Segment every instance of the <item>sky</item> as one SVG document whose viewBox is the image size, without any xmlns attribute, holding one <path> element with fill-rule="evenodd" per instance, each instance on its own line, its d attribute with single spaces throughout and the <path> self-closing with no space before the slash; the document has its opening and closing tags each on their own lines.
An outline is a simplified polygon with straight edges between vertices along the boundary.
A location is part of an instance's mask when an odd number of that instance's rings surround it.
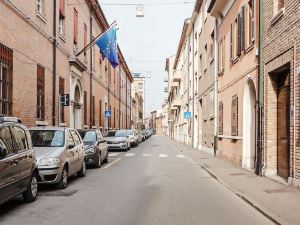
<svg viewBox="0 0 300 225">
<path fill-rule="evenodd" d="M 177 49 L 181 34 L 183 25 L 185 19 L 191 17 L 194 4 L 194 0 L 105 0 L 98 0 L 102 8 L 109 23 L 112 23 L 115 19 L 119 29 L 117 35 L 118 43 L 130 69 L 132 72 L 141 73 L 147 77 L 145 85 L 145 105 L 146 115 L 153 110 L 160 108 L 165 98 L 164 88 L 165 66 L 166 58 L 176 54 Z M 136 18 L 136 6 L 105 5 L 105 3 L 116 4 L 121 3 L 145 4 L 143 8 L 145 18 Z M 150 5 L 153 3 L 182 3 L 185 2 L 192 2 L 191 4 L 157 5 Z"/>
</svg>

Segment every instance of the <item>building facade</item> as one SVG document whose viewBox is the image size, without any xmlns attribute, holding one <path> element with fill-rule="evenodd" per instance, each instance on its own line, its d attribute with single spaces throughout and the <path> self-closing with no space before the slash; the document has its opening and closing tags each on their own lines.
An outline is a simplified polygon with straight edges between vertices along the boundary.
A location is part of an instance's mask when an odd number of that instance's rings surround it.
<svg viewBox="0 0 300 225">
<path fill-rule="evenodd" d="M 222 159 L 230 161 L 236 165 L 251 170 L 255 168 L 256 156 L 256 120 L 257 116 L 256 111 L 257 87 L 258 81 L 258 59 L 257 55 L 258 45 L 258 1 L 254 0 L 249 1 L 237 0 L 221 0 L 219 1 L 212 1 L 208 8 L 211 15 L 217 18 L 218 36 L 218 120 L 218 148 L 217 155 Z"/>
<path fill-rule="evenodd" d="M 109 26 L 100 6 L 95 0 L 86 0 L 84 5 L 79 1 L 75 1 L 75 4 L 67 4 L 67 1 L 61 0 L 50 1 L 40 0 L 28 2 L 17 0 L 1 1 L 0 6 L 0 19 L 2 23 L 0 28 L 1 64 L 1 74 L 6 74 L 1 88 L 8 91 L 1 98 L 2 115 L 6 115 L 19 117 L 27 126 L 44 125 L 67 126 L 76 128 L 89 127 L 99 127 L 103 129 L 114 128 L 125 128 L 130 126 L 130 100 L 131 84 L 133 80 L 120 49 L 119 50 L 120 65 L 114 70 L 107 60 L 103 60 L 98 47 L 94 45 L 80 53 L 82 49 Z M 70 106 L 62 107 L 59 103 L 59 95 L 70 94 Z M 112 110 L 112 118 L 106 119 L 103 112 L 108 109 Z"/>
</svg>

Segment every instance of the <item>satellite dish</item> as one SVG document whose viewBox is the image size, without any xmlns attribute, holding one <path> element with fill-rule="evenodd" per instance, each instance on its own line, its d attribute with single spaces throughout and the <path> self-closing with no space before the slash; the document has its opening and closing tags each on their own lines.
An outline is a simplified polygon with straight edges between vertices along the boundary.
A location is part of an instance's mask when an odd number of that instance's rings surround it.
<svg viewBox="0 0 300 225">
<path fill-rule="evenodd" d="M 143 7 L 143 5 L 139 4 L 137 5 L 136 6 L 136 17 L 141 18 L 145 17 L 144 16 Z"/>
</svg>

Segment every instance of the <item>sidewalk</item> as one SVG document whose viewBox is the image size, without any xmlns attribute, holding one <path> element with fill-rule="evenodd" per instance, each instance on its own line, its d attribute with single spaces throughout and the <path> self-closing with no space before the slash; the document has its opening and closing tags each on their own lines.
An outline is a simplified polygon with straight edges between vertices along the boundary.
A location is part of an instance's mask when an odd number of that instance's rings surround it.
<svg viewBox="0 0 300 225">
<path fill-rule="evenodd" d="M 300 200 L 300 192 L 299 190 L 285 185 L 264 177 L 258 177 L 253 172 L 240 168 L 236 167 L 225 161 L 216 158 L 199 150 L 196 150 L 186 146 L 184 144 L 173 141 L 177 145 L 178 149 L 191 158 L 196 163 L 212 175 L 217 180 L 253 207 L 258 210 L 277 224 L 300 224 Z"/>
</svg>

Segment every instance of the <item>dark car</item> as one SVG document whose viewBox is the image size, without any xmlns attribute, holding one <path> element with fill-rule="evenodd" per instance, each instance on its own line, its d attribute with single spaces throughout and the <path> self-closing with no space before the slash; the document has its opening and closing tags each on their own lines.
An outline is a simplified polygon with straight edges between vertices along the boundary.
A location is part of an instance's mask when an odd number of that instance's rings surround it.
<svg viewBox="0 0 300 225">
<path fill-rule="evenodd" d="M 93 166 L 97 168 L 100 168 L 102 163 L 107 163 L 108 161 L 108 146 L 106 141 L 103 137 L 100 130 L 95 129 L 91 130 L 85 130 L 79 129 L 78 131 L 84 143 L 84 147 L 86 158 L 86 164 L 89 165 Z"/>
<path fill-rule="evenodd" d="M 34 151 L 32 147 L 31 137 L 27 128 L 23 125 L 19 119 L 11 117 L 0 117 L 0 204 L 1 204 L 18 195 L 23 194 L 24 201 L 31 202 L 36 199 L 38 190 L 37 185 L 38 170 Z"/>
</svg>

